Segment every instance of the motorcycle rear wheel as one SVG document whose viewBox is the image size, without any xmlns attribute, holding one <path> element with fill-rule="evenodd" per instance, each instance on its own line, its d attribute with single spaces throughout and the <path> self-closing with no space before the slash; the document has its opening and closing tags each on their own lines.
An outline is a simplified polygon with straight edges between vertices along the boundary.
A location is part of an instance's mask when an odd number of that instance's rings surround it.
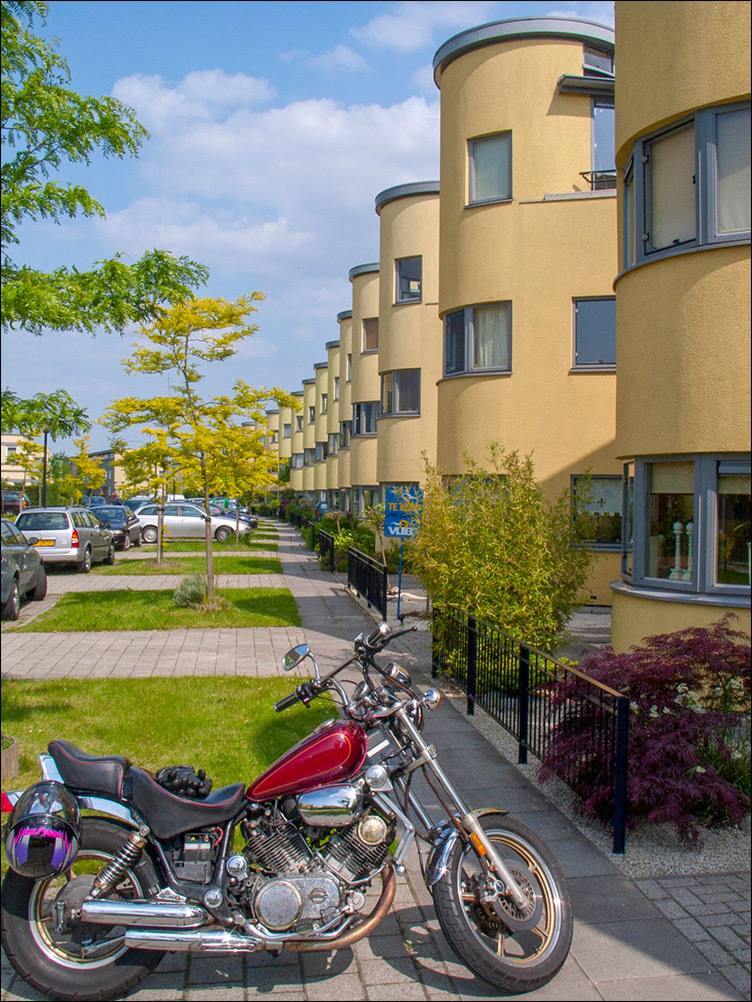
<svg viewBox="0 0 752 1002">
<path fill-rule="evenodd" d="M 481 819 L 482 825 L 529 899 L 529 917 L 520 916 L 511 902 L 503 906 L 509 913 L 508 924 L 501 919 L 491 905 L 482 903 L 479 891 L 483 872 L 476 853 L 469 844 L 458 839 L 449 852 L 447 870 L 433 888 L 434 905 L 443 933 L 460 960 L 477 975 L 509 994 L 533 991 L 550 981 L 564 964 L 569 952 L 573 928 L 571 903 L 561 869 L 542 841 L 524 825 L 504 815 L 487 815 Z"/>
<path fill-rule="evenodd" d="M 134 950 L 124 946 L 122 927 L 72 924 L 62 934 L 55 929 L 54 901 L 64 892 L 75 895 L 77 886 L 84 895 L 94 875 L 112 860 L 122 845 L 129 830 L 112 821 L 84 816 L 80 850 L 70 870 L 59 876 L 37 880 L 23 877 L 9 869 L 3 882 L 2 911 L 2 945 L 13 966 L 29 985 L 52 997 L 66 1002 L 120 998 L 151 972 L 162 960 L 162 952 Z M 138 863 L 127 870 L 111 895 L 126 898 L 145 897 L 148 889 L 158 881 L 149 859 L 142 855 Z"/>
</svg>

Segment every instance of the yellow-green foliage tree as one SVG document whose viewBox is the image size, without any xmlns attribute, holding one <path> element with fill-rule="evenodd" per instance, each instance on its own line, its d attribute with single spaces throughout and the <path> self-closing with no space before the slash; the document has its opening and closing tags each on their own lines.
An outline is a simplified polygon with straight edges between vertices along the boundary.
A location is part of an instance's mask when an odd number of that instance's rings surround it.
<svg viewBox="0 0 752 1002">
<path fill-rule="evenodd" d="M 74 444 L 79 451 L 70 459 L 74 469 L 71 479 L 72 493 L 72 502 L 79 499 L 86 493 L 92 494 L 100 490 L 107 478 L 104 470 L 97 461 L 89 456 L 90 446 L 90 436 L 74 439 Z"/>
<path fill-rule="evenodd" d="M 553 648 L 574 608 L 583 600 L 582 591 L 594 558 L 593 552 L 579 543 L 579 518 L 566 491 L 552 504 L 546 501 L 536 479 L 532 459 L 491 446 L 489 467 L 485 468 L 468 461 L 466 475 L 448 479 L 439 468 L 428 465 L 419 532 L 409 543 L 413 566 L 424 582 L 435 607 L 454 606 L 499 625 L 504 632 L 547 651 Z"/>
<path fill-rule="evenodd" d="M 183 479 L 199 484 L 207 507 L 215 484 L 222 483 L 225 455 L 242 436 L 242 429 L 233 424 L 232 417 L 259 420 L 263 413 L 262 402 L 274 399 L 280 406 L 291 402 L 289 395 L 278 389 L 254 389 L 241 380 L 236 380 L 230 394 L 204 398 L 198 394 L 198 384 L 203 377 L 202 367 L 206 364 L 224 361 L 235 355 L 241 342 L 257 331 L 258 326 L 247 321 L 256 310 L 254 303 L 264 298 L 262 293 L 255 292 L 234 301 L 208 298 L 190 299 L 171 307 L 159 309 L 156 321 L 139 329 L 141 340 L 132 356 L 123 361 L 127 372 L 170 377 L 170 390 L 167 394 L 144 399 L 129 397 L 115 401 L 104 415 L 103 423 L 117 433 L 132 425 L 142 426 L 153 440 L 158 433 L 164 433 L 172 450 L 171 461 L 174 469 L 180 469 Z M 206 524 L 207 598 L 213 599 L 214 585 L 211 522 Z"/>
</svg>

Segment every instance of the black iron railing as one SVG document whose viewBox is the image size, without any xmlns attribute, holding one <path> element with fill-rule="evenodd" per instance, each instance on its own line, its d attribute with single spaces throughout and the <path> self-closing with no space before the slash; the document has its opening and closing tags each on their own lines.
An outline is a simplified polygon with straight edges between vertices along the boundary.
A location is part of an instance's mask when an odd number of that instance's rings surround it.
<svg viewBox="0 0 752 1002">
<path fill-rule="evenodd" d="M 507 635 L 499 628 L 455 609 L 434 612 L 433 674 L 446 673 L 467 693 L 467 712 L 472 715 L 476 702 L 518 741 L 518 761 L 526 764 L 528 752 L 543 760 L 553 743 L 574 735 L 575 746 L 556 760 L 570 762 L 569 766 L 557 765 L 556 774 L 575 789 L 581 776 L 583 757 L 577 753 L 577 741 L 581 740 L 583 750 L 596 763 L 601 783 L 606 783 L 611 791 L 611 813 L 609 819 L 613 827 L 613 853 L 623 853 L 625 849 L 629 699 L 572 667 Z"/>
<path fill-rule="evenodd" d="M 383 563 L 378 562 L 366 554 L 352 547 L 348 547 L 348 586 L 357 592 L 359 596 L 365 599 L 369 607 L 373 606 L 380 612 L 383 619 L 387 619 L 387 571 Z"/>
<path fill-rule="evenodd" d="M 611 170 L 603 170 L 584 172 L 580 172 L 580 176 L 584 178 L 590 186 L 590 190 L 597 190 L 616 189 L 617 185 L 617 174 L 615 169 Z"/>
<path fill-rule="evenodd" d="M 333 573 L 335 569 L 335 541 L 334 536 L 329 533 L 319 529 L 318 536 L 319 551 L 321 559 L 322 567 L 327 567 Z"/>
</svg>

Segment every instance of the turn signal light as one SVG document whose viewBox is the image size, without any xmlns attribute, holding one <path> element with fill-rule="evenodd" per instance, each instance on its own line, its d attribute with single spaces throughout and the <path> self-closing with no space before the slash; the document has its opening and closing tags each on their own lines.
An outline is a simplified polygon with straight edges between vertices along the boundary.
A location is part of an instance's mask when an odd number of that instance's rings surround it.
<svg viewBox="0 0 752 1002">
<path fill-rule="evenodd" d="M 71 548 L 78 548 L 80 544 L 79 543 L 79 539 L 78 534 L 76 529 L 74 528 L 72 533 L 71 542 Z"/>
</svg>

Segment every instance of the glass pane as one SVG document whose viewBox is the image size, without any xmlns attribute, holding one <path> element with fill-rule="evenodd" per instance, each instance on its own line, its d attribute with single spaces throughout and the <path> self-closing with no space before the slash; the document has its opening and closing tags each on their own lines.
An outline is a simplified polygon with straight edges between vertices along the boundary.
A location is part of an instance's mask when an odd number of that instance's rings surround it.
<svg viewBox="0 0 752 1002">
<path fill-rule="evenodd" d="M 614 365 L 616 361 L 616 298 L 575 301 L 575 365 L 594 365 L 607 364 Z"/>
<path fill-rule="evenodd" d="M 635 225 L 634 202 L 634 177 L 631 172 L 625 181 L 624 188 L 624 217 L 625 239 L 625 262 L 627 266 L 635 264 Z"/>
<path fill-rule="evenodd" d="M 750 147 L 751 137 L 749 108 L 718 115 L 716 121 L 717 191 L 717 233 L 737 232 L 750 229 Z"/>
<path fill-rule="evenodd" d="M 654 250 L 693 240 L 696 236 L 695 183 L 695 136 L 694 123 L 653 142 L 650 146 L 651 216 L 651 246 Z"/>
<path fill-rule="evenodd" d="M 473 362 L 474 368 L 509 368 L 509 346 L 508 325 L 509 309 L 507 304 L 489 307 L 476 307 L 473 311 L 473 341 L 474 347 Z"/>
<path fill-rule="evenodd" d="M 394 373 L 387 373 L 382 376 L 382 410 L 384 414 L 389 414 L 393 412 L 394 408 Z"/>
<path fill-rule="evenodd" d="M 446 354 L 445 371 L 449 373 L 465 371 L 465 310 L 460 311 L 447 315 L 445 319 L 445 337 L 446 345 L 445 350 Z"/>
<path fill-rule="evenodd" d="M 718 514 L 717 565 L 716 584 L 748 585 L 752 584 L 750 520 L 752 519 L 751 484 L 752 478 L 748 475 L 718 475 Z"/>
<path fill-rule="evenodd" d="M 470 147 L 471 170 L 470 175 L 471 186 L 470 201 L 483 201 L 511 197 L 511 133 L 506 133 L 472 141 Z"/>
<path fill-rule="evenodd" d="M 630 576 L 633 574 L 633 541 L 634 509 L 634 486 L 635 464 L 629 463 L 624 465 L 623 484 L 623 508 L 626 521 L 624 544 L 624 550 L 622 558 L 622 564 L 624 573 Z"/>
<path fill-rule="evenodd" d="M 370 318 L 363 321 L 363 351 L 374 351 L 378 349 L 378 318 Z"/>
<path fill-rule="evenodd" d="M 420 370 L 416 369 L 398 371 L 393 375 L 396 387 L 396 394 L 395 409 L 401 413 L 414 413 L 419 411 L 420 405 Z"/>
<path fill-rule="evenodd" d="M 693 550 L 695 529 L 694 490 L 694 464 L 690 462 L 674 463 L 656 463 L 650 465 L 650 521 L 648 547 L 647 576 L 679 581 L 692 581 L 694 577 Z"/>
<path fill-rule="evenodd" d="M 593 543 L 610 544 L 621 544 L 622 481 L 620 477 L 602 477 L 592 476 L 590 480 L 590 500 L 579 508 L 585 514 L 585 526 L 586 538 Z M 575 493 L 577 493 L 580 477 L 575 477 Z"/>
<path fill-rule="evenodd" d="M 595 171 L 604 170 L 613 171 L 615 167 L 615 111 L 613 105 L 603 105 L 594 100 L 592 112 L 592 164 L 591 169 Z"/>
<path fill-rule="evenodd" d="M 421 295 L 422 261 L 422 257 L 416 256 L 396 261 L 397 273 L 397 301 L 402 301 L 420 299 Z"/>
</svg>

